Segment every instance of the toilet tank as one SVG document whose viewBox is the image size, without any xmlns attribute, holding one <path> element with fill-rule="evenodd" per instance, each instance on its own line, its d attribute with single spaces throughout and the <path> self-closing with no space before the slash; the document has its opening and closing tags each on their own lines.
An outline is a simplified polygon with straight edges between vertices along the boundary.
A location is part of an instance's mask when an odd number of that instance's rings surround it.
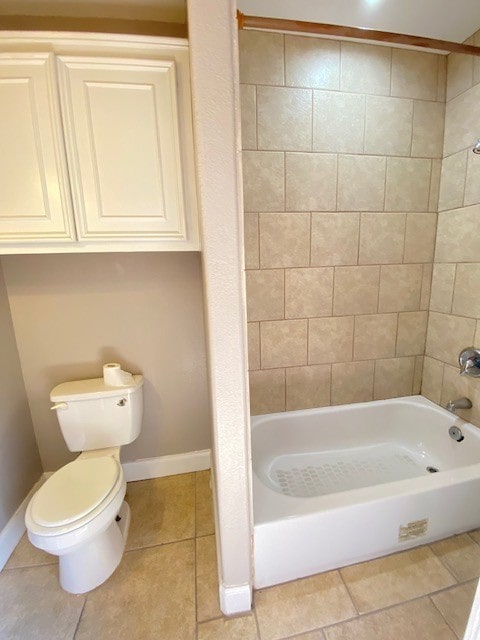
<svg viewBox="0 0 480 640">
<path fill-rule="evenodd" d="M 143 376 L 133 375 L 134 383 L 128 386 L 114 387 L 105 385 L 103 378 L 89 379 L 62 383 L 51 391 L 50 398 L 54 406 L 63 436 L 70 451 L 83 451 L 121 446 L 129 443 L 136 439 L 140 433 L 143 413 Z"/>
</svg>

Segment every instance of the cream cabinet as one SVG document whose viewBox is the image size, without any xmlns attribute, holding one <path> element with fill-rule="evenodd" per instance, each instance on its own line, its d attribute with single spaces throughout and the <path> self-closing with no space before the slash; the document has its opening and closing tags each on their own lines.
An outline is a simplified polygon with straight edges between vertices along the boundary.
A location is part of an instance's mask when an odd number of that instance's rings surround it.
<svg viewBox="0 0 480 640">
<path fill-rule="evenodd" d="M 26 43 L 18 41 L 12 51 L 0 53 L 0 138 L 2 146 L 0 157 L 0 253 L 94 251 L 199 250 L 188 64 L 188 50 L 184 41 L 158 43 L 151 37 L 143 47 L 140 37 L 112 42 L 110 38 L 46 39 L 40 37 L 30 48 L 44 47 L 51 50 L 28 53 L 16 50 Z"/>
</svg>

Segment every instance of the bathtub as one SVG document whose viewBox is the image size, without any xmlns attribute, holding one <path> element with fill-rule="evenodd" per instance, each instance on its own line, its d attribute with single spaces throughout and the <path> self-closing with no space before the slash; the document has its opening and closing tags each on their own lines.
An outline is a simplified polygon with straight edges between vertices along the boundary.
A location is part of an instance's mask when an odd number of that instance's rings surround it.
<svg viewBox="0 0 480 640">
<path fill-rule="evenodd" d="M 480 527 L 480 430 L 421 396 L 386 400 L 252 417 L 252 432 L 255 588 L 265 587 L 388 554 Z M 453 424 L 461 429 L 464 439 L 459 443 L 450 437 L 448 431 Z"/>
</svg>

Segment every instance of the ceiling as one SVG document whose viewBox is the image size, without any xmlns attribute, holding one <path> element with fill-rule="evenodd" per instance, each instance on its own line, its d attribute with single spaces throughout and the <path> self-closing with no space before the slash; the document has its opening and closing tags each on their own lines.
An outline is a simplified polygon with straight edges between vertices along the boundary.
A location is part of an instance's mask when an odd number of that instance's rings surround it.
<svg viewBox="0 0 480 640">
<path fill-rule="evenodd" d="M 462 42 L 480 28 L 480 0 L 238 0 L 238 9 L 247 15 L 251 15 L 309 21 L 355 27 L 361 27 L 457 42 Z"/>
</svg>

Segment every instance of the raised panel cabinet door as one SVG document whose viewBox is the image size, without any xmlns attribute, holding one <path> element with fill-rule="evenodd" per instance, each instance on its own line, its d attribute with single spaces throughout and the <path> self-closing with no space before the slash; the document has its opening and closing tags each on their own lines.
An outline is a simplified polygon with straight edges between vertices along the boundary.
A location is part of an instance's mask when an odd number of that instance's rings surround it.
<svg viewBox="0 0 480 640">
<path fill-rule="evenodd" d="M 60 56 L 58 62 L 67 149 L 72 178 L 74 202 L 79 238 L 87 240 L 124 239 L 150 240 L 158 238 L 183 239 L 186 233 L 176 91 L 175 61 L 171 60 L 146 60 L 75 57 Z"/>
<path fill-rule="evenodd" d="M 53 54 L 0 54 L 0 244 L 45 240 L 49 242 L 74 240 L 75 236 L 71 206 L 71 201 L 55 75 L 55 63 Z"/>
</svg>

